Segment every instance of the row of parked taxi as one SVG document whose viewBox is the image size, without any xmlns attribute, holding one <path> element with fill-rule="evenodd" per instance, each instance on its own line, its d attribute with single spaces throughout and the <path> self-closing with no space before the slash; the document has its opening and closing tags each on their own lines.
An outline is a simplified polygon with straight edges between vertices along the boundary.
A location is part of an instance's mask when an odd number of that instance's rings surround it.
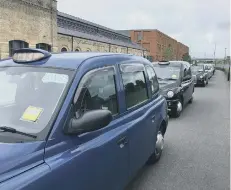
<svg viewBox="0 0 231 190">
<path fill-rule="evenodd" d="M 199 63 L 192 65 L 192 72 L 194 79 L 194 81 L 195 85 L 200 86 L 206 87 L 204 86 L 208 85 L 209 81 L 211 78 L 215 73 L 215 69 L 213 64 Z"/>
<path fill-rule="evenodd" d="M 0 190 L 48 190 L 53 188 L 57 190 L 122 190 L 144 164 L 153 164 L 160 159 L 164 146 L 164 140 L 169 118 L 168 114 L 179 117 L 185 104 L 193 102 L 194 83 L 190 64 L 182 61 L 176 61 L 152 63 L 145 59 L 134 55 L 107 53 L 71 53 L 51 54 L 45 51 L 36 49 L 22 49 L 15 51 L 12 58 L 0 62 L 0 186 Z"/>
</svg>

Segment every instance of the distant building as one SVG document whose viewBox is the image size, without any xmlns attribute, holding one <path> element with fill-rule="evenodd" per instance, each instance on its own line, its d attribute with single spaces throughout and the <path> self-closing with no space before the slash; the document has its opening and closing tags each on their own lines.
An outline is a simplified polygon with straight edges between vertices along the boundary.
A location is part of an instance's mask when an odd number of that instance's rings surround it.
<svg viewBox="0 0 231 190">
<path fill-rule="evenodd" d="M 53 52 L 70 51 L 87 51 L 110 52 L 134 54 L 141 56 L 148 56 L 148 51 L 141 46 L 131 41 L 130 35 L 125 35 L 119 32 L 91 22 L 59 12 L 57 9 L 57 0 L 10 0 L 4 1 L 0 0 L 0 59 L 6 58 L 12 55 L 15 49 L 26 48 L 38 48 Z"/>
<path fill-rule="evenodd" d="M 182 60 L 183 56 L 185 53 L 189 53 L 189 47 L 181 43 L 158 30 L 154 29 L 142 29 L 138 30 L 118 30 L 125 35 L 130 35 L 132 41 L 140 45 L 144 48 L 150 51 L 150 55 L 153 61 L 172 60 Z"/>
</svg>

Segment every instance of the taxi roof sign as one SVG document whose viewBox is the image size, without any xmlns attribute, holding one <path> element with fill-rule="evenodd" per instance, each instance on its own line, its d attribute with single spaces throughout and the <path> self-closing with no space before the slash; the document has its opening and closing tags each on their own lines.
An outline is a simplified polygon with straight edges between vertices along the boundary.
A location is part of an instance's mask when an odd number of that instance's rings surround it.
<svg viewBox="0 0 231 190">
<path fill-rule="evenodd" d="M 17 63 L 25 63 L 39 61 L 43 59 L 49 58 L 51 55 L 52 54 L 44 50 L 39 49 L 23 48 L 24 49 L 15 50 L 13 56 L 13 61 Z"/>
<path fill-rule="evenodd" d="M 171 63 L 168 61 L 159 61 L 158 64 L 161 65 L 169 65 Z"/>
</svg>

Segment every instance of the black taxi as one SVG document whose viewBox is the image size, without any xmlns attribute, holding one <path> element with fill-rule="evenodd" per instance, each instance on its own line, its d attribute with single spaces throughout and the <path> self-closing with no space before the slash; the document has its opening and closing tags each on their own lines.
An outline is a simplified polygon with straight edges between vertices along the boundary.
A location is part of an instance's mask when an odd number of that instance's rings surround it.
<svg viewBox="0 0 231 190">
<path fill-rule="evenodd" d="M 179 117 L 184 107 L 187 103 L 192 103 L 193 99 L 194 87 L 194 81 L 192 75 L 191 69 L 191 65 L 187 62 L 183 61 L 163 61 L 161 62 L 153 63 L 154 68 L 158 78 L 158 80 L 160 87 L 161 93 L 166 99 L 168 103 L 168 108 L 170 116 L 177 117 Z"/>
<path fill-rule="evenodd" d="M 198 65 L 194 65 L 191 67 L 192 71 L 192 73 L 195 79 L 194 78 L 194 82 L 195 86 L 199 86 L 200 85 L 204 87 L 207 85 L 208 85 L 209 76 L 205 69 L 205 67 L 202 63 L 201 66 L 199 63 Z"/>
</svg>

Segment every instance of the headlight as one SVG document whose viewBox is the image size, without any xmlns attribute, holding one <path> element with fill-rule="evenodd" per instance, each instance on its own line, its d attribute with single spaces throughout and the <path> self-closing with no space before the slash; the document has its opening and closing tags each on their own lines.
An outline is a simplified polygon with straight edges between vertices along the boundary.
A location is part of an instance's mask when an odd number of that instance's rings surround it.
<svg viewBox="0 0 231 190">
<path fill-rule="evenodd" d="M 201 80 L 203 77 L 204 76 L 200 76 Z"/>
<path fill-rule="evenodd" d="M 167 96 L 168 98 L 172 98 L 174 96 L 174 92 L 172 91 L 168 91 Z"/>
</svg>

